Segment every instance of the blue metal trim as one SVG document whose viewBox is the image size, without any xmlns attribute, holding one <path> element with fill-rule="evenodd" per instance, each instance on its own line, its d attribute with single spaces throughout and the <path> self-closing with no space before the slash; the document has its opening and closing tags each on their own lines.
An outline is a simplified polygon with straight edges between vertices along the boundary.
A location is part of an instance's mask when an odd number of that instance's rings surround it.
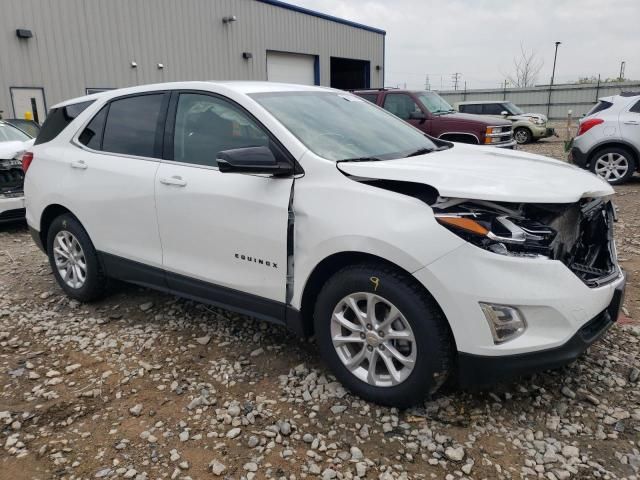
<svg viewBox="0 0 640 480">
<path fill-rule="evenodd" d="M 320 86 L 320 65 L 319 56 L 315 54 L 314 65 L 314 85 Z"/>
<path fill-rule="evenodd" d="M 301 13 L 320 18 L 342 24 L 372 32 L 384 35 L 386 35 L 386 31 L 351 21 L 305 8 L 290 4 L 277 0 L 257 0 L 259 2 Z"/>
</svg>

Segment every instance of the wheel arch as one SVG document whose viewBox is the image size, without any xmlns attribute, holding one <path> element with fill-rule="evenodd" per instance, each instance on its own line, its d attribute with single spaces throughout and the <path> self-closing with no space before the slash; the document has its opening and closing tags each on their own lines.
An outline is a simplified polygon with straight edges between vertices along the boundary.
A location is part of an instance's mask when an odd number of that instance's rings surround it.
<svg viewBox="0 0 640 480">
<path fill-rule="evenodd" d="M 53 221 L 58 217 L 64 214 L 70 214 L 79 221 L 75 215 L 66 207 L 60 204 L 51 204 L 44 209 L 40 217 L 39 232 L 39 236 L 45 253 L 47 253 L 47 241 L 48 231 Z"/>
<path fill-rule="evenodd" d="M 455 339 L 448 319 L 438 302 L 422 283 L 417 280 L 410 272 L 393 262 L 373 254 L 356 251 L 344 251 L 329 255 L 317 264 L 307 279 L 302 292 L 299 321 L 300 327 L 299 331 L 305 336 L 310 336 L 314 335 L 313 313 L 317 297 L 327 280 L 340 270 L 347 266 L 368 263 L 378 263 L 401 272 L 414 281 L 424 293 L 433 299 L 445 319 L 452 341 L 455 345 Z"/>
<path fill-rule="evenodd" d="M 590 169 L 594 159 L 598 153 L 608 148 L 620 148 L 630 153 L 635 164 L 636 170 L 640 169 L 640 152 L 631 144 L 622 140 L 614 140 L 597 144 L 588 151 L 587 158 L 588 158 L 586 166 Z"/>
</svg>

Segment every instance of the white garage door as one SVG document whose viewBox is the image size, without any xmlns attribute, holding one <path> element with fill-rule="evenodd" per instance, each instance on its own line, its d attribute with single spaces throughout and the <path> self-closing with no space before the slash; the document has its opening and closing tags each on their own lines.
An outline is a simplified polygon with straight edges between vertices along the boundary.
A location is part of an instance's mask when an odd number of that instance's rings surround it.
<svg viewBox="0 0 640 480">
<path fill-rule="evenodd" d="M 315 56 L 311 55 L 296 54 L 277 52 L 267 52 L 267 80 L 277 82 L 293 83 L 311 85 L 315 85 Z"/>
</svg>

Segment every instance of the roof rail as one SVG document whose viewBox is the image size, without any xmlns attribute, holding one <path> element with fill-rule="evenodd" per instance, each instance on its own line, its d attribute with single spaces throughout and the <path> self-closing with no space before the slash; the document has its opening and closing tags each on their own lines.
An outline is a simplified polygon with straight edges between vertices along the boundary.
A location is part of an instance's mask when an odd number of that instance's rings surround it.
<svg viewBox="0 0 640 480">
<path fill-rule="evenodd" d="M 621 91 L 620 96 L 625 97 L 629 97 L 640 96 L 640 91 L 636 92 L 626 91 L 627 92 L 622 92 Z"/>
<path fill-rule="evenodd" d="M 367 91 L 383 91 L 399 89 L 399 87 L 382 87 L 380 88 L 366 88 L 348 89 L 347 91 L 351 92 L 358 91 L 364 92 Z"/>
</svg>

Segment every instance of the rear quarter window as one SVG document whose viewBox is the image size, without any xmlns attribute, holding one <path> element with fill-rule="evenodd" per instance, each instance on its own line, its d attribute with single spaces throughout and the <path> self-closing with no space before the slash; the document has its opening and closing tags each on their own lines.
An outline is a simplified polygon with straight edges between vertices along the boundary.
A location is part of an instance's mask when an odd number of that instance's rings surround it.
<svg viewBox="0 0 640 480">
<path fill-rule="evenodd" d="M 34 143 L 35 145 L 49 142 L 55 138 L 82 112 L 93 103 L 93 100 L 89 101 L 72 104 L 52 109 L 49 113 Z"/>
<path fill-rule="evenodd" d="M 610 102 L 606 101 L 601 101 L 595 105 L 585 116 L 589 116 L 607 109 L 614 105 Z"/>
</svg>

